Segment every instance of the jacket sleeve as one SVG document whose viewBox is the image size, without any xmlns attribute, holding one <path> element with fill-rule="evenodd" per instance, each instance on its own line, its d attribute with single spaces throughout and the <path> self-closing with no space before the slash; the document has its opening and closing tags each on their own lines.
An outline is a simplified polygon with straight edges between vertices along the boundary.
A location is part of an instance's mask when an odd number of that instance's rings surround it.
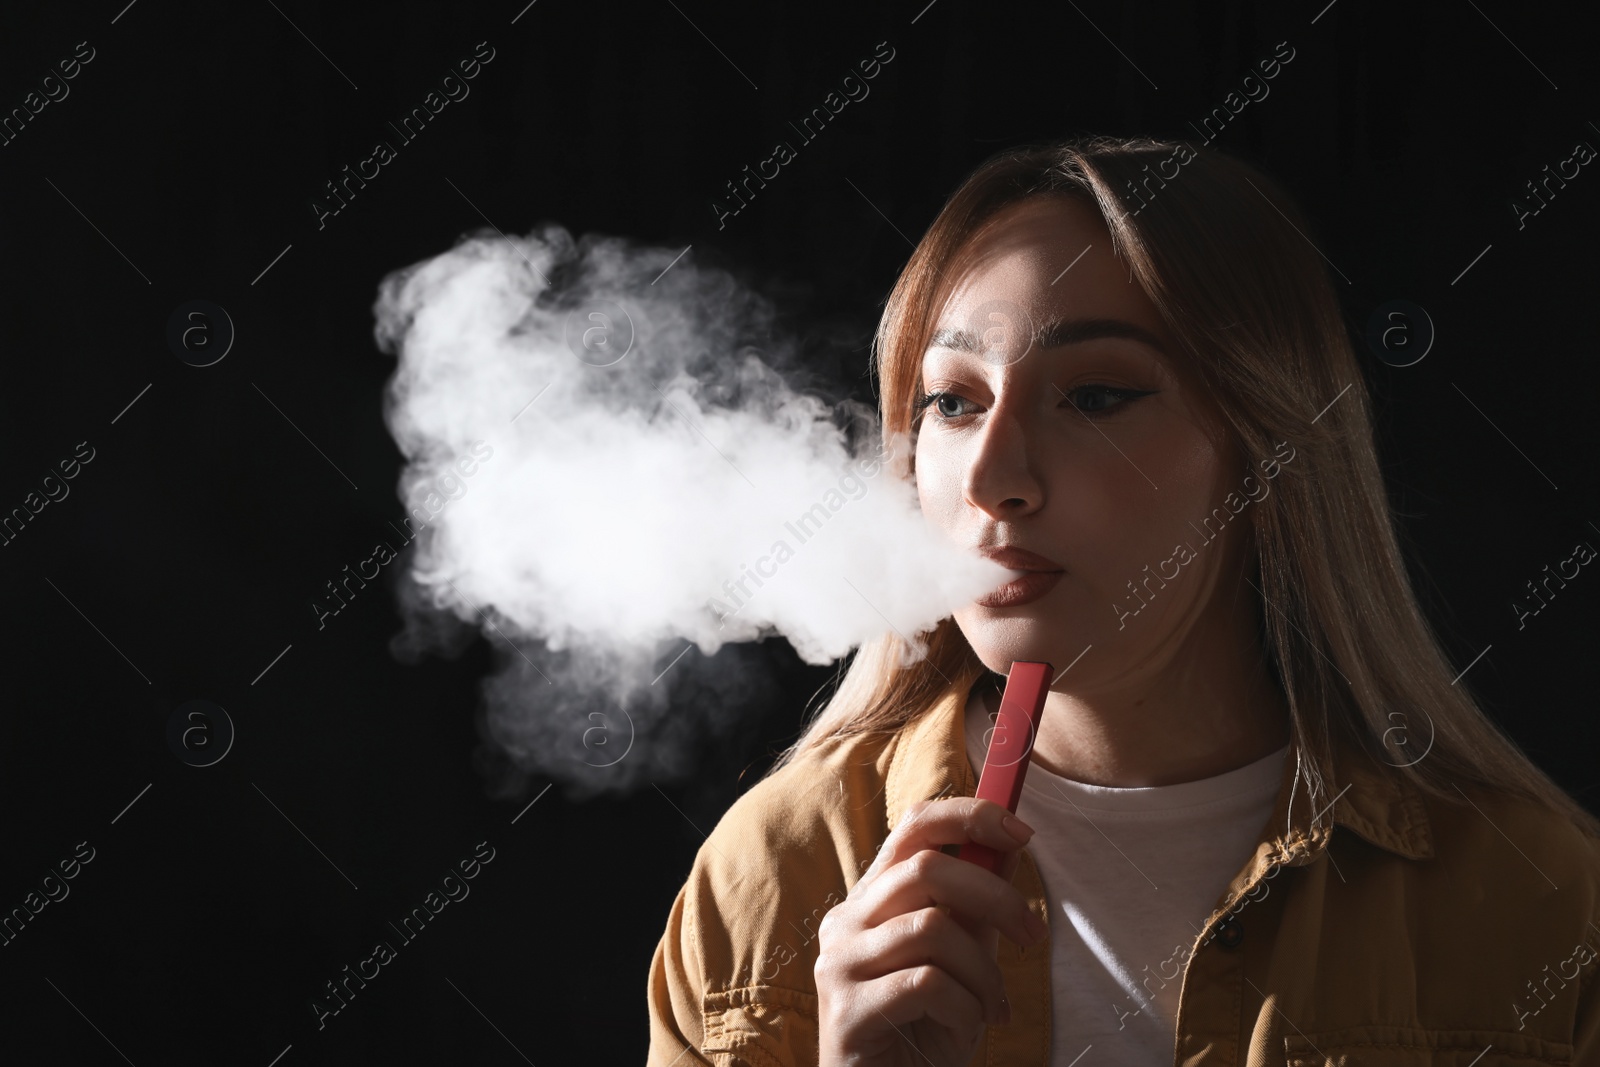
<svg viewBox="0 0 1600 1067">
<path fill-rule="evenodd" d="M 1584 926 L 1580 933 L 1579 947 L 1588 947 L 1590 957 L 1579 977 L 1572 1037 L 1572 1067 L 1600 1067 L 1600 963 L 1593 958 L 1600 946 L 1600 876 L 1600 839 L 1586 838 L 1584 843 L 1587 847 L 1589 890 L 1583 899 Z"/>
<path fill-rule="evenodd" d="M 665 930 L 655 949 L 650 969 L 648 986 L 649 1048 L 647 1067 L 687 1067 L 710 1064 L 699 1052 L 704 1036 L 702 1009 L 703 970 L 698 947 L 686 920 L 686 903 L 689 887 L 687 883 L 678 893 L 669 914 Z"/>
<path fill-rule="evenodd" d="M 838 857 L 849 854 L 848 832 L 829 824 L 806 799 L 822 790 L 793 789 L 796 774 L 766 779 L 737 800 L 703 844 L 674 903 L 652 962 L 648 988 L 651 1042 L 647 1067 L 815 1067 L 818 1047 L 818 1003 L 813 976 L 820 919 L 847 891 Z"/>
<path fill-rule="evenodd" d="M 1577 1009 L 1573 1038 L 1573 1052 L 1571 1063 L 1574 1067 L 1600 1067 L 1600 968 L 1596 968 L 1580 981 Z"/>
</svg>

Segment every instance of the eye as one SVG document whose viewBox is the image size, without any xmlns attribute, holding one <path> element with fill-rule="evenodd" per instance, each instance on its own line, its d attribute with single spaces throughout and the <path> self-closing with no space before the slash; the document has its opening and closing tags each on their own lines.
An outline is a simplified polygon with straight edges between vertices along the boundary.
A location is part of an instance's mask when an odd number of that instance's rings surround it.
<svg viewBox="0 0 1600 1067">
<path fill-rule="evenodd" d="M 1085 407 L 1077 405 L 1080 412 L 1091 419 L 1105 417 L 1120 410 L 1136 399 L 1153 394 L 1156 390 L 1136 390 L 1096 384 L 1088 384 L 1071 389 L 1068 394 L 1069 398 L 1074 394 L 1085 393 L 1092 397 L 1098 394 L 1113 398 L 1110 402 L 1102 400 L 1098 406 Z"/>
<path fill-rule="evenodd" d="M 941 421 L 947 421 L 960 417 L 961 412 L 957 411 L 953 412 L 944 410 L 946 402 L 953 402 L 959 404 L 965 402 L 962 398 L 953 393 L 942 391 L 933 391 L 919 396 L 915 402 L 914 413 L 920 415 L 928 406 L 937 404 L 935 411 L 941 417 Z"/>
<path fill-rule="evenodd" d="M 1088 398 L 1082 402 L 1073 402 L 1073 406 L 1086 418 L 1097 419 L 1109 417 L 1140 397 L 1151 395 L 1157 391 L 1130 389 L 1100 384 L 1085 384 L 1074 388 L 1067 393 L 1069 401 L 1074 395 L 1083 394 Z M 952 392 L 937 390 L 920 395 L 915 401 L 914 413 L 919 415 L 933 405 L 940 421 L 952 422 L 970 413 L 946 410 L 947 401 L 957 406 L 970 402 Z"/>
</svg>

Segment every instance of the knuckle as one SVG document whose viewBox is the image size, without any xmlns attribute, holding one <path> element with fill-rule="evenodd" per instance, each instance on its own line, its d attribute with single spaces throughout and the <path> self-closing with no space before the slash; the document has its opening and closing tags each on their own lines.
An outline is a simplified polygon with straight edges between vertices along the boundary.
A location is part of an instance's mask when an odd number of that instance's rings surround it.
<svg viewBox="0 0 1600 1067">
<path fill-rule="evenodd" d="M 932 849 L 925 849 L 918 852 L 905 861 L 904 865 L 915 880 L 920 881 L 926 880 L 933 872 L 943 855 Z"/>
<path fill-rule="evenodd" d="M 946 917 L 938 908 L 928 907 L 911 914 L 908 924 L 908 933 L 911 940 L 921 943 L 937 938 L 942 927 L 942 921 Z"/>
<path fill-rule="evenodd" d="M 931 964 L 922 964 L 909 969 L 906 973 L 905 986 L 907 992 L 916 995 L 926 995 L 936 990 L 940 984 L 941 972 Z"/>
<path fill-rule="evenodd" d="M 962 933 L 962 928 L 950 917 L 950 913 L 940 907 L 929 907 L 922 921 L 922 940 L 929 948 L 943 941 L 947 944 Z"/>
<path fill-rule="evenodd" d="M 924 799 L 914 802 L 905 809 L 899 825 L 905 827 L 919 820 L 932 802 Z"/>
</svg>

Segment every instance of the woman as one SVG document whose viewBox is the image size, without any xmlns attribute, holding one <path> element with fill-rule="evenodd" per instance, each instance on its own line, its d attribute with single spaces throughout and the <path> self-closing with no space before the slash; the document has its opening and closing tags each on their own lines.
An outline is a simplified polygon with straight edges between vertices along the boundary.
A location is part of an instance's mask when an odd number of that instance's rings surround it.
<svg viewBox="0 0 1600 1067">
<path fill-rule="evenodd" d="M 920 242 L 890 296 L 875 343 L 886 438 L 915 441 L 897 473 L 914 481 L 924 515 L 957 543 L 1015 569 L 1017 579 L 953 613 L 914 647 L 893 632 L 860 648 L 826 708 L 711 833 L 672 909 L 649 976 L 650 1064 L 1011 1065 L 1429 1063 L 1600 1064 L 1600 823 L 1532 764 L 1482 713 L 1434 637 L 1410 587 L 1380 475 L 1363 375 L 1308 224 L 1274 182 L 1231 157 L 1170 142 L 1098 139 L 1002 152 L 957 189 Z M 1055 667 L 1017 818 L 973 796 L 1002 677 L 1019 660 Z M 1007 851 L 999 877 L 952 855 L 969 838 Z"/>
</svg>

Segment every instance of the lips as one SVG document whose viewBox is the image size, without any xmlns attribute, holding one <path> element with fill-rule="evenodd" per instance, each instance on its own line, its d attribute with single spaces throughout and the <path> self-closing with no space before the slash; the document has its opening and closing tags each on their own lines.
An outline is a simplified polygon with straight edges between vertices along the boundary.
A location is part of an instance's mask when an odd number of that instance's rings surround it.
<svg viewBox="0 0 1600 1067">
<path fill-rule="evenodd" d="M 980 548 L 981 554 L 1012 570 L 1064 572 L 1062 565 L 1038 554 L 1015 546 Z"/>
<path fill-rule="evenodd" d="M 1061 565 L 1036 553 L 1014 546 L 980 548 L 981 554 L 1007 568 L 1022 574 L 975 601 L 980 606 L 995 608 L 1011 607 L 1027 603 L 1042 597 L 1055 587 L 1065 572 Z"/>
</svg>

